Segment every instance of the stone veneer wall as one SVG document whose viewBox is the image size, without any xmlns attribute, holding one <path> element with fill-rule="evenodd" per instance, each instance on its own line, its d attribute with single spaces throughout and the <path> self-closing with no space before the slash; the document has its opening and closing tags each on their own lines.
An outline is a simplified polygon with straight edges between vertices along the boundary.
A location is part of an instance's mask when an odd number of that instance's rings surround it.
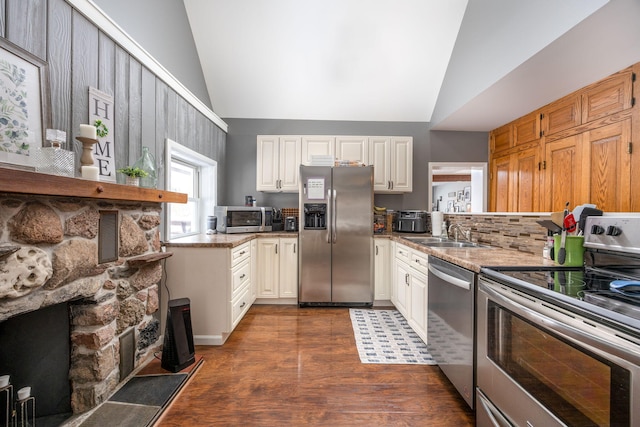
<svg viewBox="0 0 640 427">
<path fill-rule="evenodd" d="M 70 301 L 71 345 L 71 365 L 69 375 L 72 391 L 71 405 L 74 413 L 82 413 L 96 406 L 108 398 L 120 382 L 120 335 L 133 329 L 135 333 L 135 366 L 142 364 L 160 347 L 159 296 L 158 286 L 162 275 L 161 261 L 139 262 L 140 256 L 161 252 L 159 231 L 161 203 L 126 202 L 56 197 L 38 197 L 7 194 L 0 194 L 0 322 L 14 316 L 47 306 Z M 119 258 L 113 262 L 98 264 L 98 238 L 100 210 L 117 210 L 119 219 Z"/>
<path fill-rule="evenodd" d="M 542 255 L 543 247 L 546 241 L 547 229 L 540 225 L 535 221 L 552 219 L 549 214 L 532 215 L 504 214 L 445 214 L 446 224 L 459 224 L 465 228 L 472 228 L 472 240 L 479 243 L 538 255 Z"/>
</svg>

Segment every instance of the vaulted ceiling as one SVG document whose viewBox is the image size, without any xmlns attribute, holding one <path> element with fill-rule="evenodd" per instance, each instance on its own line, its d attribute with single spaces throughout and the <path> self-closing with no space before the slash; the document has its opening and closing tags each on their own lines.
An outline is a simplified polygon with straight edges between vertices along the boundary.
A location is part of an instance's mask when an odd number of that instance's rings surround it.
<svg viewBox="0 0 640 427">
<path fill-rule="evenodd" d="M 487 130 L 534 109 L 639 60 L 638 31 L 625 29 L 624 15 L 637 15 L 637 0 L 539 0 L 535 2 L 515 2 L 508 0 L 405 0 L 390 2 L 383 0 L 336 0 L 314 1 L 286 0 L 254 1 L 220 0 L 184 0 L 209 95 L 215 112 L 221 117 L 246 118 L 433 122 L 436 129 Z M 606 42 L 615 36 L 619 40 L 630 39 L 603 52 L 597 40 Z M 609 62 L 593 56 L 611 54 L 611 50 L 621 50 Z"/>
</svg>

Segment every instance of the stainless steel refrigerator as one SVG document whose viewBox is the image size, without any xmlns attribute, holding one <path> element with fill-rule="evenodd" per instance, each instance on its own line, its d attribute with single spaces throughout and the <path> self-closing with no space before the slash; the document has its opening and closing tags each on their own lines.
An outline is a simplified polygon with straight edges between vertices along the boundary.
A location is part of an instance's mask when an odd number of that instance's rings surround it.
<svg viewBox="0 0 640 427">
<path fill-rule="evenodd" d="M 300 171 L 299 216 L 299 305 L 372 305 L 374 297 L 373 252 L 373 167 L 330 167 L 301 165 Z"/>
</svg>

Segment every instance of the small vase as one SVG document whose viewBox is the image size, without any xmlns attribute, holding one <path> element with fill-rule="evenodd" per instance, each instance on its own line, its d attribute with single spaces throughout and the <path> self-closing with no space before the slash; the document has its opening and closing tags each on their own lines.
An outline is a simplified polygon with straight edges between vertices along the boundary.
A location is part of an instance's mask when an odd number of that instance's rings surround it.
<svg viewBox="0 0 640 427">
<path fill-rule="evenodd" d="M 139 177 L 127 176 L 125 178 L 125 183 L 126 185 L 139 186 L 140 184 L 140 179 Z"/>
<path fill-rule="evenodd" d="M 148 176 L 140 178 L 140 186 L 147 188 L 157 188 L 157 176 L 155 160 L 153 156 L 149 151 L 148 147 L 144 146 L 146 147 L 142 147 L 143 152 L 141 157 L 137 160 L 133 166 L 141 169 L 146 172 L 147 172 Z"/>
</svg>

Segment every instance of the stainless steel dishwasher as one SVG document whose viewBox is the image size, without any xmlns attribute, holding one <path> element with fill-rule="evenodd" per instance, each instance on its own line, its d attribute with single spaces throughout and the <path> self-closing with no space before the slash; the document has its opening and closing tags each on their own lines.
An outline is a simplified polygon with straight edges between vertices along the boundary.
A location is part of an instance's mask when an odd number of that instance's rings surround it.
<svg viewBox="0 0 640 427">
<path fill-rule="evenodd" d="M 429 351 L 441 369 L 472 409 L 474 408 L 475 371 L 474 367 L 475 353 L 475 301 L 476 273 L 430 255 L 428 271 L 428 319 L 427 334 Z"/>
</svg>

